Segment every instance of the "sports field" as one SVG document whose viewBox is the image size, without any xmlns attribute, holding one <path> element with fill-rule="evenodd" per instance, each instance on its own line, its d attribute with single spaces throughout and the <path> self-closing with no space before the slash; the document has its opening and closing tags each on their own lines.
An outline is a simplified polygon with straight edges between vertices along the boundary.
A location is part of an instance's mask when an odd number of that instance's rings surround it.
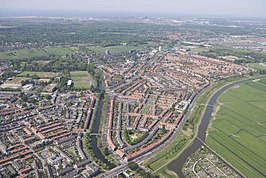
<svg viewBox="0 0 266 178">
<path fill-rule="evenodd" d="M 90 89 L 90 81 L 94 80 L 92 78 L 87 71 L 74 71 L 70 73 L 71 79 L 73 80 L 74 84 L 74 88 L 77 89 L 86 89 L 84 90 Z"/>
<path fill-rule="evenodd" d="M 248 82 L 229 90 L 220 97 L 216 112 L 208 131 L 207 144 L 228 162 L 243 174 L 248 177 L 265 177 L 266 173 L 266 99 L 266 79 L 258 80 Z"/>
</svg>

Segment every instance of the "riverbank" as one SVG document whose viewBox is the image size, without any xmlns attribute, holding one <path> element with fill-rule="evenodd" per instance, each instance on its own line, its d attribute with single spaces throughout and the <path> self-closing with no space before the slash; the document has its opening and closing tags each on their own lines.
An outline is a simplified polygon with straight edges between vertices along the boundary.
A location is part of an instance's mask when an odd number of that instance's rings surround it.
<svg viewBox="0 0 266 178">
<path fill-rule="evenodd" d="M 198 131 L 199 124 L 202 117 L 203 112 L 205 109 L 206 104 L 213 93 L 223 86 L 227 84 L 231 83 L 235 81 L 242 80 L 247 78 L 249 77 L 236 77 L 234 78 L 228 79 L 215 84 L 211 86 L 202 93 L 198 94 L 198 95 L 194 102 L 190 112 L 187 113 L 187 120 L 184 124 L 185 127 L 182 128 L 181 133 L 181 134 L 177 136 L 173 142 L 168 145 L 168 146 L 157 153 L 157 154 L 146 161 L 145 161 L 144 165 L 150 168 L 153 173 L 153 174 L 160 175 L 168 176 L 170 177 L 174 175 L 168 170 L 167 169 L 167 165 L 178 157 L 179 157 L 182 152 L 191 145 L 193 141 L 196 137 L 196 134 Z M 179 146 L 179 149 L 176 149 L 179 142 L 180 138 L 184 137 L 184 133 L 187 138 L 186 143 L 181 146 Z M 166 155 L 170 153 L 172 153 L 171 152 L 176 154 L 169 156 Z"/>
<path fill-rule="evenodd" d="M 245 78 L 238 80 L 234 80 L 228 83 L 226 81 L 225 83 L 222 87 L 218 88 L 211 96 L 207 103 L 209 104 L 205 105 L 204 114 L 201 120 L 200 124 L 198 128 L 197 134 L 192 144 L 175 160 L 168 165 L 169 170 L 171 170 L 178 174 L 181 177 L 185 177 L 182 171 L 182 168 L 188 157 L 201 147 L 203 145 L 205 145 L 206 135 L 206 133 L 209 123 L 214 107 L 219 96 L 229 89 L 235 86 L 253 79 L 261 78 L 261 76 L 259 77 Z"/>
</svg>

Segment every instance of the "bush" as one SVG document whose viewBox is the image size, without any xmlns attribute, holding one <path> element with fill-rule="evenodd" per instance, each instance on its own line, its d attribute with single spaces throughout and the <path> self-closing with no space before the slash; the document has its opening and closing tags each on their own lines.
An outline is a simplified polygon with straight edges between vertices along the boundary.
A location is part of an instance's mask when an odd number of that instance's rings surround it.
<svg viewBox="0 0 266 178">
<path fill-rule="evenodd" d="M 148 172 L 144 172 L 146 171 L 140 167 L 139 166 L 137 163 L 133 162 L 129 162 L 128 165 L 129 168 L 133 171 L 138 172 L 136 173 L 140 174 L 141 177 L 146 178 L 158 178 L 158 176 L 154 176 L 150 174 L 152 173 Z"/>
</svg>

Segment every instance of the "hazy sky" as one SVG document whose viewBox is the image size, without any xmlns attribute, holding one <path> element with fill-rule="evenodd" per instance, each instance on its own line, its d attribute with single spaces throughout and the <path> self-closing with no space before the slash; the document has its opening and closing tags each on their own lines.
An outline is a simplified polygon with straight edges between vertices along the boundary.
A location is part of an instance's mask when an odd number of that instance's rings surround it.
<svg viewBox="0 0 266 178">
<path fill-rule="evenodd" d="M 0 0 L 0 9 L 12 9 L 25 10 L 29 9 L 42 10 L 59 10 L 102 11 L 125 12 L 130 12 L 134 13 L 141 12 L 149 12 L 185 14 L 213 15 L 216 16 L 227 16 L 250 17 L 266 17 L 266 0 Z"/>
</svg>

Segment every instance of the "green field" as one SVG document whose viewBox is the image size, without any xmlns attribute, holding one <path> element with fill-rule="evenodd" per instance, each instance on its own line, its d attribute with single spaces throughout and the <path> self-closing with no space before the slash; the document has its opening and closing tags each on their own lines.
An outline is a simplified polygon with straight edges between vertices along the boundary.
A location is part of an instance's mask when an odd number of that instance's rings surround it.
<svg viewBox="0 0 266 178">
<path fill-rule="evenodd" d="M 77 47 L 65 47 L 59 46 L 53 47 L 50 46 L 42 48 L 22 49 L 10 51 L 0 52 L 0 60 L 15 60 L 30 59 L 36 57 L 48 56 L 54 54 L 52 55 L 60 56 L 64 56 L 67 54 L 72 55 L 70 54 L 74 54 L 75 51 L 79 51 Z M 124 45 L 105 47 L 89 46 L 86 48 L 96 52 L 97 53 L 104 53 L 107 49 L 112 53 L 117 54 L 115 53 L 127 52 L 130 50 L 138 50 L 143 49 L 146 47 L 155 47 L 159 46 L 155 43 L 149 42 L 151 43 L 136 45 L 132 45 L 124 46 Z"/>
<path fill-rule="evenodd" d="M 261 80 L 257 80 L 242 84 L 238 87 L 232 88 L 224 94 L 220 96 L 218 110 L 210 126 L 207 140 L 207 144 L 221 156 L 243 174 L 248 177 L 265 177 L 266 173 L 266 106 L 266 79 Z"/>
<path fill-rule="evenodd" d="M 30 78 L 21 77 L 17 77 L 11 80 L 6 82 L 7 83 L 21 84 L 22 81 L 29 80 Z"/>
<path fill-rule="evenodd" d="M 6 52 L 0 52 L 0 60 L 7 59 L 7 60 L 14 59 L 18 60 L 21 59 L 28 59 L 30 58 L 43 56 L 45 55 L 44 52 L 38 49 L 19 49 L 21 50 L 17 50 Z"/>
<path fill-rule="evenodd" d="M 262 70 L 266 70 L 266 63 L 252 63 L 248 64 L 248 65 L 253 68 Z"/>
<path fill-rule="evenodd" d="M 74 81 L 74 88 L 77 89 L 86 89 L 84 90 L 90 89 L 90 85 L 88 81 L 81 82 L 77 81 Z"/>
<path fill-rule="evenodd" d="M 65 56 L 67 54 L 73 54 L 76 49 L 75 48 L 61 47 L 47 47 L 43 48 L 44 51 L 49 54 L 52 54 L 60 56 Z"/>
<path fill-rule="evenodd" d="M 24 59 L 28 59 L 36 57 L 47 56 L 51 54 L 57 55 L 60 56 L 64 56 L 67 54 L 73 54 L 75 50 L 75 48 L 61 47 L 46 47 L 44 48 L 40 48 L 24 49 L 14 50 L 12 51 L 0 52 L 0 60 L 5 60 L 3 59 L 10 60 L 12 59 L 17 60 Z"/>
<path fill-rule="evenodd" d="M 74 71 L 70 73 L 70 76 L 74 83 L 74 88 L 77 89 L 86 89 L 84 90 L 90 89 L 90 81 L 93 80 L 92 78 L 87 71 Z"/>
<path fill-rule="evenodd" d="M 43 79 L 47 79 L 59 76 L 60 74 L 61 73 L 47 72 L 39 72 L 29 71 L 25 71 L 21 73 L 17 76 L 20 77 L 32 77 L 37 75 L 38 77 Z"/>
<path fill-rule="evenodd" d="M 252 63 L 250 62 L 254 63 L 263 62 L 266 58 L 266 54 L 260 51 L 251 51 L 240 49 L 233 48 L 221 46 L 212 46 L 212 47 L 207 50 L 208 51 L 203 51 L 200 53 L 201 55 L 213 58 L 219 59 L 224 58 L 224 57 L 229 59 L 230 60 L 234 60 L 243 63 L 243 62 Z M 240 61 L 237 60 L 240 59 Z M 248 58 L 246 57 L 249 56 Z"/>
<path fill-rule="evenodd" d="M 186 135 L 182 134 L 181 133 L 178 138 L 173 141 L 170 145 L 161 151 L 156 154 L 156 156 L 154 156 L 149 159 L 145 161 L 144 165 L 148 167 L 152 170 L 156 170 L 162 166 L 163 165 L 167 163 L 171 158 L 176 157 L 177 154 L 185 143 L 186 143 L 186 140 L 184 140 L 189 138 Z"/>
</svg>

